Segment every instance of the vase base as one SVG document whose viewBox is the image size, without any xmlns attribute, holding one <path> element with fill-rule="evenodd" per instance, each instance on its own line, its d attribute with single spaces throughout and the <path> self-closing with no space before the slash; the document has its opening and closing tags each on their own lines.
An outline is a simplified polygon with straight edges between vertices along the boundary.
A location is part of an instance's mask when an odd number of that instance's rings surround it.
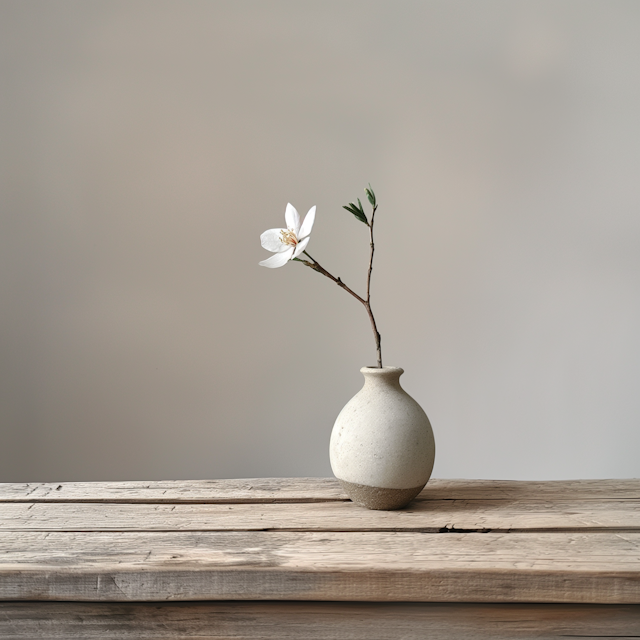
<svg viewBox="0 0 640 640">
<path fill-rule="evenodd" d="M 407 489 L 393 489 L 374 487 L 345 481 L 338 478 L 341 485 L 346 494 L 354 503 L 372 510 L 394 510 L 402 508 L 409 504 L 421 491 L 425 485 Z"/>
</svg>

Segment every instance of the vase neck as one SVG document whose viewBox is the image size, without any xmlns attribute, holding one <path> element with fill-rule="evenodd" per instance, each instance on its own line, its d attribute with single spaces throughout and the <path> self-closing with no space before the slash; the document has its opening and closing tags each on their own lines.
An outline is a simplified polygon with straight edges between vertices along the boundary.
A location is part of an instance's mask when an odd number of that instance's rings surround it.
<svg viewBox="0 0 640 640">
<path fill-rule="evenodd" d="M 395 367 L 388 367 L 377 368 L 375 367 L 364 367 L 360 370 L 365 379 L 365 387 L 388 387 L 390 386 L 400 388 L 399 378 L 404 372 L 403 368 Z"/>
</svg>

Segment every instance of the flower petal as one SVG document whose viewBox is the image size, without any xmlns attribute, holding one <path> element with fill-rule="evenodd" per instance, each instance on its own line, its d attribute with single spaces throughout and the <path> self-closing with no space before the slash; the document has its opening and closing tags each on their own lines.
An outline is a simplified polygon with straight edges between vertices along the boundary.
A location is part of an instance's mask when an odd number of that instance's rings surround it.
<svg viewBox="0 0 640 640">
<path fill-rule="evenodd" d="M 288 250 L 281 252 L 275 254 L 269 258 L 259 263 L 260 266 L 264 266 L 270 268 L 277 268 L 283 266 L 287 263 L 292 256 L 294 251 L 294 247 L 290 247 Z"/>
<path fill-rule="evenodd" d="M 286 224 L 288 229 L 294 231 L 297 237 L 300 226 L 300 218 L 299 214 L 295 208 L 288 202 L 285 212 L 285 218 Z"/>
<path fill-rule="evenodd" d="M 280 252 L 286 250 L 289 246 L 282 243 L 281 236 L 283 229 L 270 229 L 261 234 L 260 238 L 262 247 L 272 252 Z"/>
<path fill-rule="evenodd" d="M 298 238 L 300 240 L 310 235 L 314 223 L 316 210 L 316 206 L 313 206 L 307 213 L 299 231 Z"/>
<path fill-rule="evenodd" d="M 311 238 L 307 237 L 300 241 L 299 241 L 295 248 L 295 249 L 294 253 L 292 257 L 295 258 L 299 256 L 305 249 L 309 242 L 310 239 Z"/>
</svg>

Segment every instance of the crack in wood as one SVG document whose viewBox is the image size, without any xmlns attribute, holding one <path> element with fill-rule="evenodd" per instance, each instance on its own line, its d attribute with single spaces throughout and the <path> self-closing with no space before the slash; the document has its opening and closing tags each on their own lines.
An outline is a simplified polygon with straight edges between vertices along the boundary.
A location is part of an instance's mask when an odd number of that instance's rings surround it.
<svg viewBox="0 0 640 640">
<path fill-rule="evenodd" d="M 508 533 L 512 531 L 511 529 L 503 530 L 499 529 L 483 528 L 472 528 L 468 529 L 462 528 L 457 528 L 452 525 L 448 525 L 438 529 L 438 533 L 482 533 L 499 532 L 504 531 Z"/>
</svg>

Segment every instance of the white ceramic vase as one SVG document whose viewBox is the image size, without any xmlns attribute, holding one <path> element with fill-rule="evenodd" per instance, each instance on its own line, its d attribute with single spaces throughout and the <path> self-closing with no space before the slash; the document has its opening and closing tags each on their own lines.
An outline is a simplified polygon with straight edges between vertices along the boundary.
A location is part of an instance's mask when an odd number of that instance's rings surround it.
<svg viewBox="0 0 640 640">
<path fill-rule="evenodd" d="M 372 368 L 365 367 L 360 370 L 366 380 L 364 386 L 345 406 L 336 419 L 330 439 L 330 461 L 333 472 L 352 501 L 370 509 L 389 510 L 403 508 L 421 491 L 431 476 L 435 457 L 435 441 L 429 420 L 420 405 L 401 388 L 399 379 L 404 371 L 397 367 Z"/>
</svg>

